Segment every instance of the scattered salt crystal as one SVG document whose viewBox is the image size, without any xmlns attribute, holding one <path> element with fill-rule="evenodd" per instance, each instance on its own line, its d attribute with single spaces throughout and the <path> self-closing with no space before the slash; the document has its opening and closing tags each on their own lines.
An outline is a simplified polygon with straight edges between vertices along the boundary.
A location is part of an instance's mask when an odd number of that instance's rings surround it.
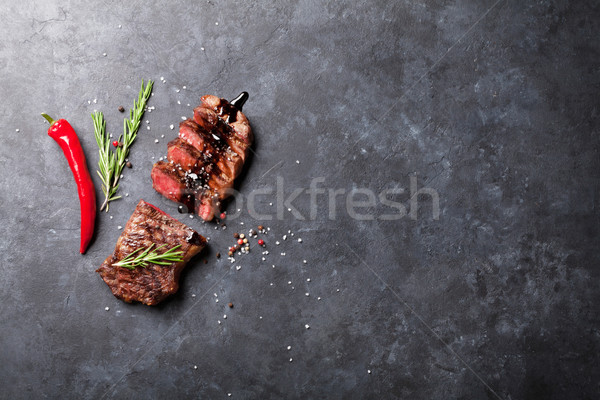
<svg viewBox="0 0 600 400">
<path fill-rule="evenodd" d="M 223 315 L 223 319 L 227 319 L 227 315 Z"/>
<path fill-rule="evenodd" d="M 117 228 L 120 230 L 122 229 L 122 226 L 119 225 Z"/>
<path fill-rule="evenodd" d="M 188 88 L 186 86 L 182 86 L 182 87 L 184 90 Z"/>
<path fill-rule="evenodd" d="M 194 367 L 194 370 L 197 370 L 198 366 L 197 368 L 197 365 L 194 365 L 193 369 Z"/>
<path fill-rule="evenodd" d="M 307 282 L 311 282 L 311 279 L 309 278 L 306 279 Z"/>
<path fill-rule="evenodd" d="M 155 139 L 155 143 L 159 143 L 159 140 L 157 139 Z"/>
<path fill-rule="evenodd" d="M 171 130 L 174 129 L 174 125 L 173 124 L 169 124 L 171 125 L 169 126 Z"/>
<path fill-rule="evenodd" d="M 118 28 L 121 29 L 122 25 L 120 24 L 119 23 Z"/>
<path fill-rule="evenodd" d="M 288 281 L 288 285 L 291 285 L 292 282 L 290 281 Z"/>
<path fill-rule="evenodd" d="M 111 309 L 108 307 L 109 306 L 105 307 L 105 311 L 109 311 Z"/>
<path fill-rule="evenodd" d="M 341 289 L 336 289 L 336 292 L 339 292 L 340 290 Z"/>
<path fill-rule="evenodd" d="M 283 235 L 282 239 L 285 240 L 287 240 L 287 235 Z"/>
<path fill-rule="evenodd" d="M 164 79 L 163 75 L 162 77 L 161 75 L 160 80 L 163 81 Z"/>
<path fill-rule="evenodd" d="M 97 99 L 94 99 L 93 102 L 95 105 L 97 103 Z"/>
<path fill-rule="evenodd" d="M 108 218 L 113 219 L 113 216 L 112 215 Z"/>
<path fill-rule="evenodd" d="M 369 369 L 367 370 L 368 374 L 371 374 L 371 370 Z"/>
<path fill-rule="evenodd" d="M 281 256 L 285 256 L 286 254 L 287 253 L 283 252 L 282 251 Z"/>
<path fill-rule="evenodd" d="M 298 242 L 301 243 L 302 243 L 302 239 L 300 238 L 298 238 Z"/>
<path fill-rule="evenodd" d="M 300 164 L 300 161 L 298 160 L 296 160 L 296 164 Z"/>
<path fill-rule="evenodd" d="M 305 294 L 305 296 L 309 297 L 307 296 L 311 295 L 307 292 Z"/>
<path fill-rule="evenodd" d="M 305 324 L 305 328 L 308 329 L 311 327 L 307 324 Z"/>
<path fill-rule="evenodd" d="M 218 322 L 219 326 L 221 323 L 221 321 L 219 319 Z"/>
<path fill-rule="evenodd" d="M 236 265 L 236 270 L 238 270 L 238 272 L 241 268 L 242 267 L 238 265 L 237 267 Z"/>
<path fill-rule="evenodd" d="M 106 57 L 107 55 L 107 53 L 103 53 L 103 57 Z"/>
<path fill-rule="evenodd" d="M 288 351 L 291 350 L 291 346 L 288 345 L 287 348 Z"/>
<path fill-rule="evenodd" d="M 217 22 L 215 22 L 215 25 L 218 26 L 220 24 Z"/>
<path fill-rule="evenodd" d="M 195 217 L 192 215 L 188 216 L 192 219 Z"/>
<path fill-rule="evenodd" d="M 206 49 L 203 47 L 201 47 L 201 51 L 204 51 Z"/>
<path fill-rule="evenodd" d="M 164 138 L 166 136 L 163 134 L 162 133 L 161 138 Z"/>
<path fill-rule="evenodd" d="M 176 89 L 176 92 L 179 93 L 181 91 L 178 89 Z"/>
<path fill-rule="evenodd" d="M 275 242 L 277 246 L 278 245 L 281 243 L 278 241 Z"/>
<path fill-rule="evenodd" d="M 126 193 L 125 196 L 128 197 L 129 195 L 129 193 Z"/>
<path fill-rule="evenodd" d="M 19 132 L 21 130 L 17 128 L 16 131 L 17 132 Z"/>
<path fill-rule="evenodd" d="M 292 362 L 293 360 L 293 358 L 291 358 L 290 357 L 289 362 Z"/>
<path fill-rule="evenodd" d="M 184 116 L 181 117 L 182 120 L 186 120 L 187 118 Z"/>
<path fill-rule="evenodd" d="M 177 100 L 177 104 L 181 105 L 179 104 L 181 104 L 180 100 Z"/>
<path fill-rule="evenodd" d="M 307 260 L 303 260 L 303 264 L 307 264 Z"/>
<path fill-rule="evenodd" d="M 194 294 L 192 294 L 191 297 L 194 298 L 197 296 Z"/>
<path fill-rule="evenodd" d="M 319 297 L 316 299 L 320 301 L 321 299 L 321 297 Z"/>
</svg>

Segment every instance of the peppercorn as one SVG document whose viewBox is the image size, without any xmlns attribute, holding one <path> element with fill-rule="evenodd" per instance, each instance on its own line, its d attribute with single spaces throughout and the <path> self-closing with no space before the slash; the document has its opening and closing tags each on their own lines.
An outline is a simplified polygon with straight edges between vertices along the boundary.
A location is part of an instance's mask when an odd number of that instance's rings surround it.
<svg viewBox="0 0 600 400">
<path fill-rule="evenodd" d="M 238 236 L 242 239 L 246 238 L 245 237 L 245 236 L 243 233 Z"/>
<path fill-rule="evenodd" d="M 209 262 L 207 261 L 209 260 L 205 259 L 203 260 L 204 264 L 207 264 Z"/>
<path fill-rule="evenodd" d="M 220 252 L 217 252 L 216 255 L 217 258 L 220 258 L 221 256 Z"/>
<path fill-rule="evenodd" d="M 224 212 L 220 214 L 220 219 L 226 219 L 226 212 L 225 214 Z"/>
<path fill-rule="evenodd" d="M 263 239 L 259 239 L 258 242 L 258 243 L 260 246 L 264 246 L 265 243 Z"/>
<path fill-rule="evenodd" d="M 237 243 L 240 245 L 242 245 L 244 242 L 244 240 L 242 239 L 238 239 Z"/>
<path fill-rule="evenodd" d="M 264 229 L 265 228 L 261 225 L 259 225 L 258 228 L 259 231 L 263 231 Z"/>
<path fill-rule="evenodd" d="M 257 232 L 256 231 L 252 229 L 251 231 L 250 229 L 250 235 L 253 236 L 257 235 Z"/>
<path fill-rule="evenodd" d="M 122 112 L 126 111 L 125 110 L 123 106 L 119 106 L 118 109 L 118 111 L 122 113 Z"/>
<path fill-rule="evenodd" d="M 118 141 L 116 140 L 112 142 L 112 145 L 115 147 L 119 147 L 123 145 Z"/>
<path fill-rule="evenodd" d="M 232 257 L 234 253 L 231 251 L 229 251 L 228 254 L 229 257 Z"/>
<path fill-rule="evenodd" d="M 233 237 L 236 239 L 240 238 L 239 237 L 239 235 L 237 232 L 233 234 Z"/>
<path fill-rule="evenodd" d="M 126 164 L 126 165 L 128 168 L 132 168 L 132 166 L 131 162 L 128 161 Z"/>
<path fill-rule="evenodd" d="M 233 308 L 233 303 L 229 302 L 228 304 L 229 308 Z"/>
<path fill-rule="evenodd" d="M 243 242 L 239 244 L 245 243 L 248 243 L 248 239 L 246 238 L 245 238 L 241 241 Z"/>
</svg>

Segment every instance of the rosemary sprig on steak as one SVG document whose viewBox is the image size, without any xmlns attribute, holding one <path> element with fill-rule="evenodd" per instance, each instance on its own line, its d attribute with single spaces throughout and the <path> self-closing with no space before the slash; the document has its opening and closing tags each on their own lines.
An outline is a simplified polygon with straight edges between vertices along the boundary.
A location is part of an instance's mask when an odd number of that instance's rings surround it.
<svg viewBox="0 0 600 400">
<path fill-rule="evenodd" d="M 145 85 L 143 79 L 138 97 L 129 113 L 129 119 L 124 119 L 123 128 L 123 134 L 119 137 L 114 153 L 110 148 L 110 138 L 106 131 L 106 125 L 103 114 L 97 111 L 92 114 L 92 118 L 94 122 L 94 130 L 95 136 L 99 149 L 99 170 L 97 171 L 102 181 L 102 188 L 105 198 L 100 208 L 108 213 L 109 206 L 109 202 L 121 198 L 115 194 L 118 189 L 120 177 L 123 169 L 125 167 L 130 148 L 136 138 L 144 111 L 148 100 L 151 95 L 153 84 L 152 79 Z"/>
<path fill-rule="evenodd" d="M 174 246 L 174 247 L 161 254 L 157 251 L 166 246 L 165 244 L 164 244 L 151 251 L 155 244 L 151 244 L 151 245 L 135 257 L 133 256 L 143 248 L 139 248 L 120 261 L 112 265 L 126 268 L 133 270 L 138 266 L 146 268 L 149 263 L 160 265 L 169 265 L 173 263 L 183 261 L 183 251 L 175 251 L 182 246 L 180 245 Z"/>
</svg>

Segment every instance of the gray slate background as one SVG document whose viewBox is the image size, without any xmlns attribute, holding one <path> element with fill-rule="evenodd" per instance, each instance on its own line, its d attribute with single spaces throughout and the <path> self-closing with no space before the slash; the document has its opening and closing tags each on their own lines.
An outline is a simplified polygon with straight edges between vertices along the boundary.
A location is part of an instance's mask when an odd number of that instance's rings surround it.
<svg viewBox="0 0 600 400">
<path fill-rule="evenodd" d="M 0 151 L 0 377 L 2 398 L 264 398 L 546 399 L 599 397 L 598 237 L 599 168 L 600 8 L 597 2 L 536 1 L 262 2 L 46 1 L 3 2 L 0 49 L 0 113 L 2 132 Z M 170 130 L 207 92 L 231 99 L 243 89 L 252 95 L 245 108 L 256 135 L 255 154 L 238 189 L 275 188 L 277 176 L 283 178 L 286 195 L 322 176 L 325 188 L 409 189 L 411 176 L 440 194 L 440 218 L 432 218 L 432 199 L 421 195 L 418 219 L 358 221 L 342 211 L 330 221 L 327 196 L 320 195 L 316 219 L 299 220 L 286 210 L 283 220 L 257 221 L 244 211 L 223 230 L 176 213 L 176 208 L 153 191 L 148 172 L 177 132 Z M 140 198 L 152 202 L 211 238 L 210 248 L 187 267 L 178 294 L 157 308 L 126 304 L 114 298 L 94 271 L 114 247 L 120 231 Z M 90 114 L 95 109 L 105 111 L 110 132 L 120 133 L 122 118 L 116 107 L 131 104 L 142 78 L 155 79 L 154 111 L 145 115 L 151 129 L 143 127 L 130 157 L 135 167 L 125 172 L 120 193 L 130 195 L 112 205 L 111 213 L 99 215 L 97 237 L 86 256 L 79 256 L 79 205 L 71 174 L 58 146 L 48 137 L 40 111 L 68 119 L 80 135 L 92 171 L 98 162 Z M 260 224 L 269 226 L 267 262 L 257 250 L 233 263 L 214 257 L 232 243 L 231 233 Z M 259 209 L 274 216 L 275 195 L 262 197 Z M 307 217 L 308 195 L 299 196 L 294 205 Z M 273 244 L 290 230 L 304 240 Z M 366 211 L 376 216 L 390 210 L 379 203 Z"/>
</svg>

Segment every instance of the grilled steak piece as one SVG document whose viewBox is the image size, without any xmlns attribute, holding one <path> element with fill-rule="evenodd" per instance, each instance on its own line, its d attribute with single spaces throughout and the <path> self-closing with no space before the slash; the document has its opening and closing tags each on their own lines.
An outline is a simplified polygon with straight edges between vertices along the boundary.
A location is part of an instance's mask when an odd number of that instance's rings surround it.
<svg viewBox="0 0 600 400">
<path fill-rule="evenodd" d="M 209 95 L 201 97 L 202 104 L 194 110 L 194 119 L 189 119 L 180 123 L 179 138 L 168 143 L 168 163 L 160 161 L 154 165 L 152 172 L 153 187 L 167 198 L 185 205 L 196 212 L 203 220 L 211 220 L 219 209 L 221 201 L 230 195 L 234 180 L 241 172 L 253 140 L 253 135 L 246 117 L 236 106 L 215 96 Z M 240 108 L 247 97 L 245 93 L 236 100 L 243 99 L 237 104 Z"/>
<path fill-rule="evenodd" d="M 116 297 L 127 302 L 137 301 L 147 305 L 156 305 L 178 290 L 180 273 L 192 257 L 201 251 L 206 244 L 206 239 L 193 230 L 149 203 L 141 200 L 127 223 L 124 230 L 118 240 L 114 251 L 96 271 L 97 271 Z M 182 245 L 179 249 L 183 251 L 183 261 L 165 265 L 148 264 L 145 268 L 138 266 L 133 270 L 113 265 L 140 248 L 144 249 L 153 244 L 157 247 L 165 245 L 159 252 L 167 251 L 177 245 Z"/>
</svg>

